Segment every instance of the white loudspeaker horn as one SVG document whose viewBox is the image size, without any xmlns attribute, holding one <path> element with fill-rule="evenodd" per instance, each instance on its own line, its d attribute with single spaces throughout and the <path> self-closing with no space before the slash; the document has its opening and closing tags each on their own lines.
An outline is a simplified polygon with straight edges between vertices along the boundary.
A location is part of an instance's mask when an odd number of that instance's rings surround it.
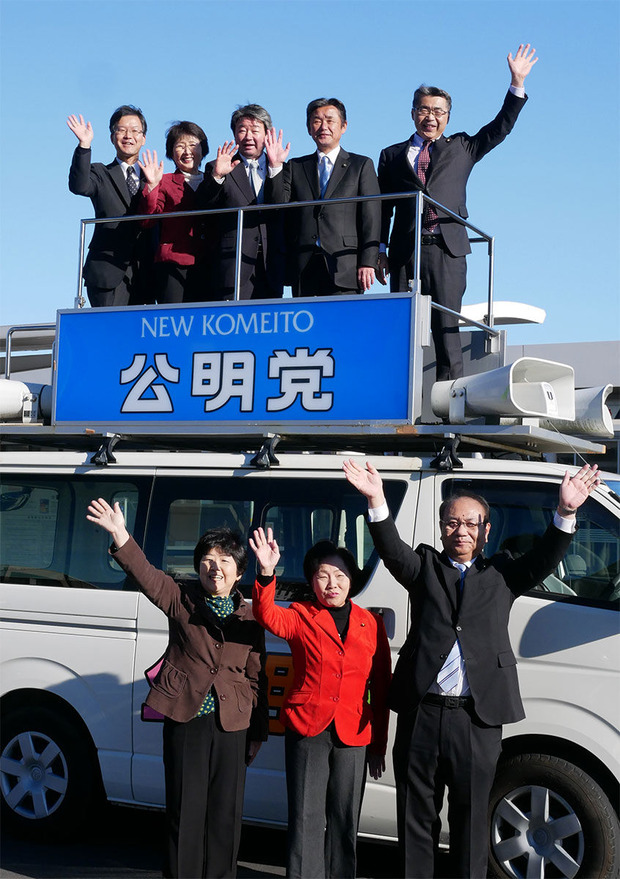
<svg viewBox="0 0 620 879">
<path fill-rule="evenodd" d="M 434 384 L 431 391 L 431 403 L 434 413 L 441 417 L 449 417 L 450 423 L 463 423 L 466 416 L 472 417 L 485 415 L 531 417 L 571 420 L 575 419 L 575 402 L 574 371 L 571 366 L 535 358 L 523 357 L 506 366 L 476 375 Z"/>
<path fill-rule="evenodd" d="M 561 420 L 552 422 L 554 427 L 564 433 L 613 438 L 614 434 L 613 419 L 606 402 L 613 389 L 611 383 L 604 386 L 580 389 L 575 392 L 575 415 L 573 420 L 565 421 Z M 540 427 L 552 426 L 548 422 L 541 421 Z"/>
</svg>

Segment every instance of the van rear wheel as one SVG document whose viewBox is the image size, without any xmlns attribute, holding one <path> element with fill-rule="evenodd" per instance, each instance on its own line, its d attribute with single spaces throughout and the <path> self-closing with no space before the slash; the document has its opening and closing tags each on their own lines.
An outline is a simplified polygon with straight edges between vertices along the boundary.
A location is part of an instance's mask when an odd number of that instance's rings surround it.
<svg viewBox="0 0 620 879">
<path fill-rule="evenodd" d="M 612 879 L 620 874 L 620 826 L 617 815 L 603 790 L 587 773 L 564 759 L 542 754 L 523 754 L 500 761 L 491 795 L 489 815 L 490 843 L 489 875 L 498 879 L 519 879 L 534 875 L 546 879 L 576 879 L 583 878 Z"/>
<path fill-rule="evenodd" d="M 98 788 L 93 759 L 87 743 L 63 716 L 44 707 L 32 708 L 20 707 L 8 712 L 3 718 L 1 734 L 0 779 L 2 818 L 12 830 L 42 838 L 57 837 L 72 832 L 90 816 Z"/>
</svg>

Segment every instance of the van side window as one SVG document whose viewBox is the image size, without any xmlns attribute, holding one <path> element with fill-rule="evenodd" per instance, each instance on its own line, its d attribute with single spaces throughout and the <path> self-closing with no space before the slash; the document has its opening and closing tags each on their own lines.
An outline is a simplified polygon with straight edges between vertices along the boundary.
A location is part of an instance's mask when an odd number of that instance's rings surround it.
<svg viewBox="0 0 620 879">
<path fill-rule="evenodd" d="M 319 540 L 328 539 L 351 550 L 363 572 L 364 584 L 378 560 L 365 524 L 366 500 L 339 475 L 334 478 L 298 476 L 292 473 L 282 473 L 277 477 L 248 473 L 242 478 L 220 477 L 162 477 L 155 481 L 145 551 L 150 561 L 176 578 L 187 579 L 196 577 L 193 567 L 193 549 L 200 536 L 209 528 L 225 526 L 237 531 L 247 540 L 254 529 L 272 527 L 283 555 L 278 570 L 278 600 L 301 600 L 312 596 L 303 576 L 303 559 L 308 549 Z M 385 490 L 391 509 L 397 513 L 406 490 L 406 481 L 386 481 Z M 256 570 L 253 556 L 250 551 L 248 567 L 239 585 L 246 598 L 251 596 Z"/>
<path fill-rule="evenodd" d="M 366 501 L 345 482 L 306 481 L 302 485 L 293 480 L 287 489 L 287 498 L 278 503 L 269 503 L 264 510 L 262 524 L 265 529 L 272 527 L 282 555 L 276 572 L 277 582 L 276 599 L 285 601 L 314 599 L 314 594 L 304 578 L 303 563 L 306 552 L 316 543 L 322 540 L 329 540 L 337 546 L 346 547 L 353 555 L 362 573 L 361 581 L 352 591 L 352 597 L 363 588 L 377 562 L 377 556 L 365 523 Z M 390 508 L 397 511 L 404 495 L 405 483 L 388 483 L 384 485 Z"/>
<path fill-rule="evenodd" d="M 197 577 L 193 562 L 193 551 L 201 535 L 211 528 L 227 527 L 245 537 L 249 532 L 253 516 L 253 501 L 237 500 L 218 500 L 198 498 L 180 498 L 170 503 L 164 549 L 162 569 L 174 577 L 187 578 Z"/>
<path fill-rule="evenodd" d="M 33 476 L 5 477 L 0 490 L 0 582 L 14 584 L 113 589 L 125 588 L 126 576 L 108 553 L 109 541 L 107 534 L 86 520 L 87 505 L 93 497 L 105 497 L 110 503 L 119 502 L 131 532 L 136 528 L 139 491 L 136 484 L 64 474 L 57 476 Z"/>
<path fill-rule="evenodd" d="M 620 522 L 595 499 L 591 497 L 577 513 L 578 528 L 567 554 L 554 573 L 530 594 L 548 598 L 552 597 L 600 606 L 609 606 L 620 598 Z M 491 555 L 497 551 L 506 549 L 516 556 L 527 551 L 544 532 L 552 520 L 557 504 L 558 485 L 553 483 L 534 484 L 522 481 L 484 480 L 456 480 L 444 480 L 442 487 L 442 497 L 461 490 L 470 490 L 485 497 L 491 508 L 491 529 L 486 554 Z"/>
</svg>

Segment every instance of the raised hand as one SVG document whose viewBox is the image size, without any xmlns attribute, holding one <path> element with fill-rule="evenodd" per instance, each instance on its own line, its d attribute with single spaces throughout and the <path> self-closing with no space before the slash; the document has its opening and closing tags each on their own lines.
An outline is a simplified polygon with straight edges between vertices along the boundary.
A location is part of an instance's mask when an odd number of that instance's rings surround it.
<svg viewBox="0 0 620 879">
<path fill-rule="evenodd" d="M 513 59 L 512 53 L 509 53 L 507 57 L 508 64 L 511 74 L 511 85 L 514 87 L 522 87 L 526 76 L 529 74 L 533 66 L 538 60 L 535 56 L 535 49 L 531 48 L 529 43 L 525 45 L 521 44 L 518 49 Z"/>
<path fill-rule="evenodd" d="M 129 538 L 129 534 L 126 528 L 124 516 L 117 501 L 112 508 L 102 497 L 91 501 L 86 518 L 106 531 L 112 536 L 117 547 L 119 548 L 126 543 Z"/>
<path fill-rule="evenodd" d="M 142 170 L 150 192 L 157 187 L 163 178 L 164 168 L 164 163 L 162 159 L 159 163 L 157 153 L 154 149 L 152 154 L 148 149 L 142 153 L 142 161 L 138 160 L 138 165 Z"/>
<path fill-rule="evenodd" d="M 213 165 L 212 172 L 213 177 L 225 177 L 239 164 L 240 160 L 233 160 L 233 157 L 236 153 L 238 149 L 237 143 L 233 140 L 229 142 L 225 142 L 222 146 L 218 147 L 216 160 Z"/>
<path fill-rule="evenodd" d="M 80 147 L 87 149 L 91 146 L 94 135 L 93 129 L 90 121 L 85 123 L 82 115 L 70 115 L 67 119 L 67 125 L 78 139 Z"/>
<path fill-rule="evenodd" d="M 284 148 L 283 143 L 283 132 L 281 128 L 277 134 L 275 128 L 270 129 L 272 130 L 267 131 L 265 141 L 265 150 L 270 167 L 276 168 L 280 167 L 287 160 L 290 150 L 290 141 Z"/>
<path fill-rule="evenodd" d="M 590 494 L 600 483 L 600 479 L 597 474 L 598 466 L 585 464 L 574 476 L 570 477 L 568 472 L 565 473 L 559 492 L 558 512 L 561 516 L 569 518 L 574 516 L 577 509 L 586 501 Z"/>
<path fill-rule="evenodd" d="M 273 532 L 271 528 L 267 528 L 267 535 L 262 527 L 260 527 L 253 532 L 253 539 L 249 538 L 249 544 L 256 556 L 260 569 L 260 573 L 264 576 L 273 576 L 277 564 L 280 558 L 280 552 L 277 542 L 273 536 Z"/>
<path fill-rule="evenodd" d="M 343 469 L 346 479 L 364 496 L 368 499 L 369 505 L 372 508 L 380 506 L 385 502 L 382 479 L 377 470 L 367 461 L 365 468 L 361 466 L 353 459 L 344 460 Z"/>
</svg>

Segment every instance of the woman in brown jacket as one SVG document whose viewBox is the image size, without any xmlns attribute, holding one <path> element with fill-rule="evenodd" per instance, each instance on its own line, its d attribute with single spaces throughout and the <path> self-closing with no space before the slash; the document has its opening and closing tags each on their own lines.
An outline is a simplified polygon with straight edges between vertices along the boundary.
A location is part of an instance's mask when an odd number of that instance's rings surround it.
<svg viewBox="0 0 620 879">
<path fill-rule="evenodd" d="M 264 672 L 264 633 L 236 586 L 247 566 L 247 552 L 238 535 L 225 528 L 207 531 L 194 549 L 194 566 L 200 582 L 180 583 L 151 565 L 128 532 L 118 502 L 112 507 L 101 497 L 89 505 L 87 518 L 107 531 L 113 539 L 111 554 L 152 602 L 169 618 L 169 641 L 158 672 L 151 684 L 147 705 L 164 715 L 163 750 L 166 786 L 167 841 L 164 877 L 234 877 L 240 836 L 246 765 L 250 763 L 267 737 L 268 719 L 266 678 Z"/>
</svg>

